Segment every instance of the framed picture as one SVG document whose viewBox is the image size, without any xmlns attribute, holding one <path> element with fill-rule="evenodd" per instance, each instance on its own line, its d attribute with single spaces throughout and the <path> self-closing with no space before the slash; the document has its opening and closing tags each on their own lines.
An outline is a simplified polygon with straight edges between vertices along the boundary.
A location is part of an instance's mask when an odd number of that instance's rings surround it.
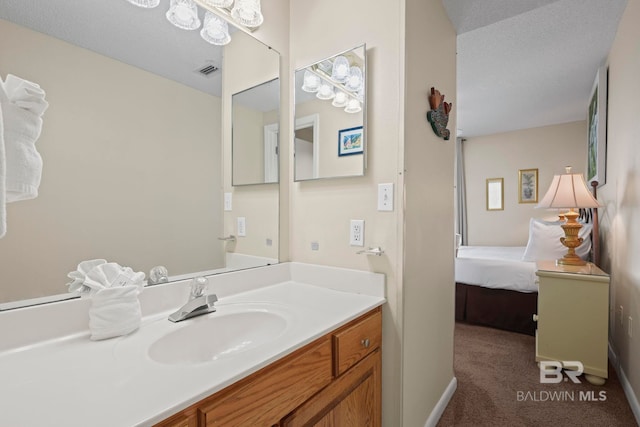
<svg viewBox="0 0 640 427">
<path fill-rule="evenodd" d="M 339 146 L 338 155 L 341 156 L 357 154 L 363 153 L 363 126 L 339 130 L 338 141 Z"/>
<path fill-rule="evenodd" d="M 608 73 L 606 67 L 600 67 L 597 73 L 593 88 L 592 88 L 588 110 L 588 136 L 586 177 L 587 182 L 598 181 L 600 187 L 606 183 L 606 168 L 607 104 L 607 77 Z"/>
<path fill-rule="evenodd" d="M 504 178 L 490 178 L 486 180 L 486 201 L 487 205 L 486 209 L 489 211 L 504 210 L 504 186 L 503 188 Z"/>
<path fill-rule="evenodd" d="M 519 194 L 518 199 L 519 203 L 538 203 L 538 169 L 521 169 L 519 172 L 518 184 Z"/>
</svg>

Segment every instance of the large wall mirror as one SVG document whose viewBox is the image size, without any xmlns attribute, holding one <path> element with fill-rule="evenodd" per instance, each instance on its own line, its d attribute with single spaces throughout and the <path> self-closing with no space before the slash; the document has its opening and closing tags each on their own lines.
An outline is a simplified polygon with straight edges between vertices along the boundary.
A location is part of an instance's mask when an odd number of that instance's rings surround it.
<svg viewBox="0 0 640 427">
<path fill-rule="evenodd" d="M 81 0 L 3 0 L 0 6 L 0 77 L 12 74 L 41 85 L 50 106 L 44 115 L 42 133 L 36 145 L 43 159 L 42 181 L 37 199 L 7 204 L 7 234 L 0 241 L 0 310 L 66 297 L 67 274 L 82 260 L 103 258 L 148 274 L 152 266 L 163 265 L 168 269 L 170 280 L 269 264 L 277 261 L 278 202 L 277 189 L 270 192 L 267 205 L 262 194 L 253 200 L 251 191 L 243 192 L 244 217 L 261 216 L 261 227 L 269 229 L 269 253 L 252 250 L 251 245 L 219 240 L 229 234 L 223 209 L 225 175 L 232 173 L 224 142 L 231 123 L 224 114 L 224 94 L 257 85 L 254 80 L 238 81 L 244 70 L 262 68 L 264 56 L 279 64 L 279 54 L 240 30 L 231 33 L 231 42 L 222 49 L 203 41 L 198 31 L 178 30 L 164 17 L 170 2 L 165 0 L 155 9 L 140 9 L 123 0 L 105 2 Z M 229 55 L 243 58 L 242 64 L 223 60 Z M 231 74 L 235 88 L 225 88 Z M 275 74 L 261 82 L 279 77 Z M 259 229 L 254 221 L 251 231 Z"/>
<path fill-rule="evenodd" d="M 295 156 L 294 179 L 298 181 L 338 177 L 363 176 L 365 167 L 366 133 L 365 119 L 366 115 L 366 47 L 363 45 L 295 71 L 295 115 L 294 150 Z"/>
</svg>

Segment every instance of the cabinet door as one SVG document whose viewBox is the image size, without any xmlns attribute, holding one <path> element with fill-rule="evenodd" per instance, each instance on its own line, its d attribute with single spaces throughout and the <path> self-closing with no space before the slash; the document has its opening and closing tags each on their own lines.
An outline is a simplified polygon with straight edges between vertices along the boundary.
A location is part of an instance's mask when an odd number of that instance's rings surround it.
<svg viewBox="0 0 640 427">
<path fill-rule="evenodd" d="M 343 375 L 338 378 L 327 387 L 288 416 L 282 423 L 283 427 L 374 427 L 379 427 L 381 423 L 381 366 L 380 349 L 377 349 Z"/>
</svg>

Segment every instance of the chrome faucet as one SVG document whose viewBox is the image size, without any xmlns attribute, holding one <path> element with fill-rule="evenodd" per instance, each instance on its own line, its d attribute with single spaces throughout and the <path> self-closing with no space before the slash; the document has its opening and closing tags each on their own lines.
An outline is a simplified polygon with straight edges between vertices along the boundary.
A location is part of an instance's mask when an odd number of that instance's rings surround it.
<svg viewBox="0 0 640 427">
<path fill-rule="evenodd" d="M 183 306 L 175 312 L 170 315 L 168 319 L 173 322 L 178 322 L 190 318 L 217 311 L 213 304 L 219 300 L 215 294 L 205 295 L 206 288 L 208 283 L 208 279 L 204 277 L 197 277 L 192 280 L 189 301 Z"/>
</svg>

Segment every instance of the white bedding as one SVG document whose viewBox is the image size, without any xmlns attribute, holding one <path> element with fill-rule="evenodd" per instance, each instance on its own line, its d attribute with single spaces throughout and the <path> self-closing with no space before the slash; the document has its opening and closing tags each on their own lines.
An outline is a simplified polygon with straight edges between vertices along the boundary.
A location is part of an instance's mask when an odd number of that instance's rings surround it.
<svg viewBox="0 0 640 427">
<path fill-rule="evenodd" d="M 523 292 L 538 292 L 538 287 L 535 274 L 536 268 L 535 262 L 522 261 L 522 257 L 525 251 L 525 247 L 497 247 L 461 246 L 458 250 L 455 266 L 455 282 L 491 288 L 505 289 Z"/>
</svg>

